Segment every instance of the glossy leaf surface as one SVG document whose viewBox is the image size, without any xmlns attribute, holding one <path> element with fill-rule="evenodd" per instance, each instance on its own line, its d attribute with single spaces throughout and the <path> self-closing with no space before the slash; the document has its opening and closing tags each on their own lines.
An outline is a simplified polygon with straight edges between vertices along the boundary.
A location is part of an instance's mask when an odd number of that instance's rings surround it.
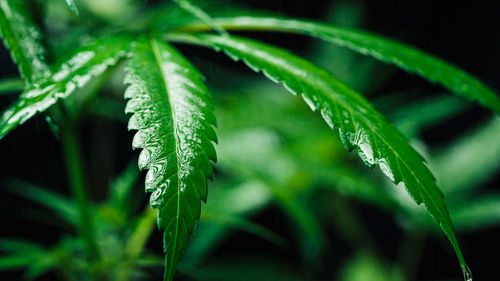
<svg viewBox="0 0 500 281">
<path fill-rule="evenodd" d="M 242 38 L 207 35 L 187 35 L 179 35 L 178 40 L 203 45 L 224 51 L 227 55 L 236 60 L 241 60 L 255 71 L 262 71 L 270 80 L 284 84 L 285 88 L 294 94 L 302 96 L 311 109 L 320 111 L 323 118 L 330 127 L 338 130 L 342 141 L 349 151 L 357 149 L 364 163 L 370 167 L 379 166 L 382 172 L 386 175 L 395 183 L 403 183 L 407 191 L 418 204 L 422 203 L 432 216 L 440 225 L 450 240 L 455 250 L 461 265 L 465 270 L 466 265 L 456 239 L 451 221 L 441 193 L 436 184 L 433 176 L 426 166 L 422 157 L 410 146 L 405 138 L 393 127 L 359 94 L 333 77 L 327 72 L 302 59 L 282 50 L 265 44 Z"/>
<path fill-rule="evenodd" d="M 376 59 L 388 63 L 393 64 L 406 71 L 417 74 L 432 82 L 438 83 L 455 93 L 482 104 L 482 105 L 500 113 L 500 99 L 496 93 L 476 78 L 457 67 L 432 55 L 405 44 L 376 35 L 361 31 L 327 25 L 310 21 L 262 16 L 236 16 L 232 17 L 218 17 L 213 21 L 228 30 L 253 30 L 287 32 L 297 33 L 319 38 L 338 45 L 344 46 L 362 54 L 371 56 Z M 202 25 L 194 25 L 180 28 L 184 30 L 205 30 L 209 28 Z"/>
<path fill-rule="evenodd" d="M 150 202 L 153 207 L 159 209 L 158 226 L 164 233 L 164 248 L 166 255 L 166 265 L 165 280 L 172 280 L 175 272 L 175 268 L 181 257 L 201 211 L 201 200 L 205 201 L 207 196 L 207 178 L 212 178 L 212 162 L 217 158 L 212 143 L 217 140 L 213 127 L 215 120 L 209 95 L 200 75 L 175 49 L 168 45 L 153 39 L 140 41 L 133 50 L 125 82 L 130 85 L 125 94 L 125 98 L 130 98 L 125 111 L 133 114 L 129 121 L 129 129 L 138 131 L 133 140 L 133 147 L 143 149 L 139 157 L 139 168 L 149 170 L 146 176 L 146 191 L 151 192 Z"/>
<path fill-rule="evenodd" d="M 48 79 L 44 79 L 39 85 L 32 86 L 21 95 L 20 99 L 5 111 L 3 113 L 0 119 L 0 139 L 2 138 L 12 130 L 39 112 L 44 111 L 57 102 L 59 99 L 67 97 L 77 89 L 84 86 L 92 79 L 101 74 L 125 55 L 129 44 L 129 39 L 125 37 L 109 37 L 95 40 L 92 44 L 81 48 L 75 51 L 70 58 L 59 64 L 54 72 Z"/>
<path fill-rule="evenodd" d="M 10 50 L 14 62 L 18 64 L 20 74 L 29 81 L 32 82 L 44 76 L 48 71 L 48 67 L 45 58 L 45 51 L 41 42 L 42 35 L 39 29 L 36 25 L 31 17 L 31 13 L 25 1 L 17 0 L 0 0 L 0 34 L 6 47 Z"/>
</svg>

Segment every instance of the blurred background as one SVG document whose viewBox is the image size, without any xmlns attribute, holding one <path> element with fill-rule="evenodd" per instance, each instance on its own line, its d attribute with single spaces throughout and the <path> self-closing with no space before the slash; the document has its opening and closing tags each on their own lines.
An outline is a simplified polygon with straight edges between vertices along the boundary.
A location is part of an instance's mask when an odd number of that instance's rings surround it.
<svg viewBox="0 0 500 281">
<path fill-rule="evenodd" d="M 425 212 L 414 204 L 401 187 L 388 182 L 379 171 L 366 168 L 354 153 L 347 153 L 333 131 L 300 100 L 287 93 L 284 89 L 221 55 L 201 48 L 178 46 L 205 76 L 215 104 L 219 139 L 215 181 L 209 184 L 208 204 L 203 208 L 201 220 L 180 265 L 177 280 L 317 280 L 372 281 L 461 280 L 460 269 L 451 245 Z M 242 34 L 280 46 L 311 60 L 366 96 L 411 142 L 426 158 L 443 191 L 465 256 L 477 280 L 495 280 L 500 264 L 498 238 L 500 234 L 500 119 L 491 113 L 415 76 L 341 48 L 302 36 L 247 32 Z M 0 141 L 0 270 L 0 279 L 87 280 L 86 271 L 100 269 L 84 264 L 81 241 L 75 235 L 75 207 L 70 195 L 65 167 L 59 142 L 52 129 L 58 126 L 40 114 Z M 162 280 L 162 235 L 156 230 L 153 213 L 147 209 L 148 196 L 144 192 L 144 174 L 136 169 L 137 151 L 131 151 L 133 132 L 127 132 L 123 95 L 123 66 L 119 66 L 102 86 L 98 96 L 85 104 L 79 129 L 101 250 L 111 271 L 117 271 L 131 263 L 136 267 L 122 280 Z M 500 1 L 381 0 L 377 1 L 347 1 L 254 0 L 233 2 L 252 8 L 266 9 L 282 15 L 318 20 L 372 32 L 408 43 L 457 65 L 478 77 L 496 91 L 500 91 L 500 41 L 498 34 Z M 101 23 L 112 23 L 148 8 L 160 9 L 166 1 L 78 0 L 81 14 L 77 19 L 60 0 L 45 1 L 41 22 L 52 40 L 47 44 L 55 50 L 68 49 L 95 32 Z M 132 261 L 119 260 L 129 246 L 131 239 L 140 227 L 148 230 L 143 252 Z M 4 46 L 0 44 L 0 78 L 17 78 L 17 70 Z M 19 90 L 0 95 L 0 109 L 15 101 Z M 67 103 L 81 104 L 76 97 Z"/>
</svg>

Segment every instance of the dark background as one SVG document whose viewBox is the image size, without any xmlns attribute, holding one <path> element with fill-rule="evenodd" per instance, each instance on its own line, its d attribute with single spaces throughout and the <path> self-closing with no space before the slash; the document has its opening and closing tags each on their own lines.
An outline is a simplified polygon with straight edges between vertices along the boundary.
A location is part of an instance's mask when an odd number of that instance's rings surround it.
<svg viewBox="0 0 500 281">
<path fill-rule="evenodd" d="M 358 1 L 365 6 L 363 29 L 407 42 L 457 65 L 478 77 L 498 92 L 500 88 L 500 42 L 498 30 L 500 26 L 500 1 L 471 1 L 399 0 L 371 1 Z M 59 240 L 60 234 L 57 228 L 34 222 L 28 217 L 37 215 L 20 211 L 30 207 L 30 203 L 3 190 L 3 181 L 7 176 L 14 177 L 52 187 L 56 190 L 67 193 L 66 171 L 64 167 L 58 142 L 53 136 L 43 116 L 38 115 L 0 141 L 0 237 L 14 237 L 43 241 L 49 244 Z M 102 135 L 101 144 L 84 137 L 87 165 L 92 175 L 90 180 L 97 200 L 104 196 L 109 175 L 118 173 L 135 153 L 130 148 L 132 134 L 127 132 L 125 128 L 109 121 L 96 119 L 87 121 L 82 129 L 82 135 L 89 133 Z M 500 264 L 498 260 L 500 227 L 459 236 L 465 255 L 475 274 L 475 280 L 496 280 Z M 451 251 L 430 242 L 425 246 L 418 280 L 443 279 L 458 271 L 458 265 Z M 270 9 L 287 15 L 321 20 L 331 1 L 272 0 L 256 0 L 252 1 L 239 1 L 253 7 Z M 443 143 L 490 114 L 476 106 L 464 114 L 429 132 L 424 137 L 431 145 Z M 374 223 L 370 227 L 386 252 L 396 254 L 397 245 L 393 241 L 400 239 L 398 229 L 387 214 L 381 214 L 369 209 L 370 219 L 381 223 Z M 441 89 L 417 77 L 398 71 L 375 95 L 418 87 L 423 95 L 429 95 Z M 307 53 L 311 40 L 297 36 L 277 36 L 263 35 L 258 38 L 287 47 L 300 54 Z M 4 47 L 0 44 L 0 77 L 16 77 L 17 71 Z M 257 219 L 274 229 L 279 229 L 280 214 L 271 208 Z M 231 253 L 231 246 L 246 239 L 250 251 L 254 242 L 252 237 L 236 234 L 220 249 Z M 0 109 L 4 109 L 13 100 L 14 96 L 2 96 L 0 100 Z M 483 187 L 489 189 L 498 189 L 498 176 Z M 325 264 L 325 274 L 335 270 L 333 261 Z M 15 280 L 19 275 L 0 275 L 2 280 Z M 336 245 L 339 257 L 347 250 L 341 245 Z M 90 169 L 98 163 L 100 169 Z M 208 76 L 209 81 L 217 78 Z M 99 146 L 109 148 L 99 150 Z"/>
</svg>

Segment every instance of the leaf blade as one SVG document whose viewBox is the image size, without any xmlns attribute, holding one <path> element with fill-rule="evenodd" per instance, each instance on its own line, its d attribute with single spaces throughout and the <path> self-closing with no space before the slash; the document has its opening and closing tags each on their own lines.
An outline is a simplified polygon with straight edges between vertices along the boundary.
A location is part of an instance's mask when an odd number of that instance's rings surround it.
<svg viewBox="0 0 500 281">
<path fill-rule="evenodd" d="M 431 82 L 440 84 L 454 93 L 465 97 L 495 111 L 500 114 L 500 99 L 496 93 L 478 79 L 456 66 L 442 60 L 435 56 L 400 42 L 377 35 L 366 32 L 318 23 L 312 21 L 291 19 L 282 17 L 254 16 L 234 16 L 226 17 L 222 15 L 213 19 L 218 24 L 228 30 L 246 30 L 273 31 L 294 33 L 318 38 L 350 49 L 361 54 L 369 56 L 386 63 L 394 65 L 410 73 L 416 74 Z M 177 30 L 196 31 L 207 30 L 206 26 L 194 23 Z"/>
<path fill-rule="evenodd" d="M 76 89 L 84 86 L 93 78 L 100 75 L 109 67 L 117 63 L 126 53 L 126 47 L 129 43 L 129 39 L 124 37 L 110 37 L 95 40 L 92 44 L 78 49 L 69 59 L 61 63 L 49 79 L 45 80 L 38 85 L 32 86 L 23 93 L 18 101 L 5 110 L 0 118 L 0 139 L 4 137 L 11 131 L 35 115 L 36 113 L 44 111 L 54 104 L 60 99 L 65 98 L 72 94 Z"/>
<path fill-rule="evenodd" d="M 149 201 L 153 207 L 159 209 L 158 226 L 164 233 L 164 249 L 166 253 L 166 261 L 165 280 L 172 280 L 175 273 L 175 268 L 187 244 L 189 236 L 193 231 L 201 211 L 201 200 L 205 201 L 207 192 L 207 178 L 212 178 L 212 169 L 211 162 L 216 160 L 215 151 L 211 143 L 217 141 L 213 128 L 216 120 L 211 112 L 212 107 L 206 87 L 202 83 L 200 74 L 175 49 L 164 43 L 153 39 L 139 41 L 132 51 L 132 57 L 127 68 L 126 84 L 130 85 L 125 94 L 125 98 L 130 98 L 126 108 L 126 113 L 134 113 L 129 122 L 129 129 L 138 131 L 134 138 L 133 147 L 143 149 L 139 157 L 139 168 L 149 170 L 146 176 L 146 191 L 153 192 Z M 149 69 L 148 73 L 142 70 Z"/>
<path fill-rule="evenodd" d="M 192 35 L 185 34 L 177 36 L 178 42 L 192 43 L 223 51 L 234 60 L 241 60 L 254 70 L 263 72 L 268 78 L 277 83 L 282 83 L 287 90 L 297 95 L 301 95 L 313 110 L 319 109 L 326 122 L 332 129 L 337 128 L 344 144 L 348 150 L 357 149 L 364 163 L 371 167 L 378 165 L 383 173 L 396 183 L 402 182 L 408 192 L 417 203 L 422 203 L 434 219 L 442 228 L 454 248 L 463 270 L 467 267 L 456 239 L 451 221 L 441 193 L 435 182 L 434 178 L 424 163 L 424 159 L 411 147 L 401 134 L 390 125 L 364 98 L 346 85 L 332 77 L 328 72 L 316 67 L 307 61 L 280 49 L 244 38 L 215 36 L 206 34 Z"/>
<path fill-rule="evenodd" d="M 46 62 L 45 56 L 45 52 L 42 42 L 42 34 L 31 17 L 30 12 L 25 1 L 13 0 L 0 0 L 0 35 L 3 39 L 4 43 L 11 53 L 13 61 L 18 64 L 20 75 L 31 83 L 42 77 L 48 72 L 49 68 Z"/>
</svg>

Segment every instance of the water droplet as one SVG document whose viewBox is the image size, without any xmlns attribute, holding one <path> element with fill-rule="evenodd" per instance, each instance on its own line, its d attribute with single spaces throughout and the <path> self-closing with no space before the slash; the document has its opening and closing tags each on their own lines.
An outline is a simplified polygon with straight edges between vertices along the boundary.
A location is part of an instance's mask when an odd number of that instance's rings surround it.
<svg viewBox="0 0 500 281">
<path fill-rule="evenodd" d="M 385 159 L 380 159 L 379 166 L 382 172 L 394 182 L 395 181 L 395 177 L 389 165 L 387 160 Z"/>
<path fill-rule="evenodd" d="M 154 190 L 150 197 L 150 203 L 153 208 L 157 208 L 163 203 L 163 199 L 162 197 L 165 191 L 160 188 L 156 188 L 158 189 Z"/>
<path fill-rule="evenodd" d="M 462 268 L 464 279 L 466 281 L 473 281 L 473 277 L 472 273 L 470 269 L 467 265 L 464 265 Z"/>
<path fill-rule="evenodd" d="M 153 153 L 152 149 L 148 148 L 142 150 L 139 156 L 138 163 L 138 165 L 141 170 L 145 169 L 149 167 L 150 163 L 151 156 Z"/>
<path fill-rule="evenodd" d="M 329 109 L 325 109 L 321 111 L 321 114 L 323 118 L 330 128 L 333 129 L 334 127 L 334 123 L 331 116 L 333 115 Z"/>
<path fill-rule="evenodd" d="M 366 142 L 362 142 L 364 143 L 358 143 L 359 149 L 360 149 L 359 154 L 363 161 L 366 165 L 371 166 L 375 164 L 374 152 L 373 151 L 371 144 Z"/>
</svg>

